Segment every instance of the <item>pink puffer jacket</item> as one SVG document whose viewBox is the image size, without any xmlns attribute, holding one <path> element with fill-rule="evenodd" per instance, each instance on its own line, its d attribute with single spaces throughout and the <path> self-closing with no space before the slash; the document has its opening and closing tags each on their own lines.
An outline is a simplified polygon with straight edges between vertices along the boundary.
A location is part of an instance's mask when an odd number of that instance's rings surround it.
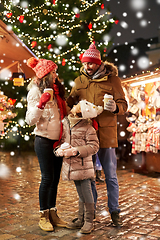
<svg viewBox="0 0 160 240">
<path fill-rule="evenodd" d="M 73 115 L 69 115 L 68 118 L 66 117 L 63 122 L 63 133 L 62 142 L 66 142 L 71 144 L 72 147 L 77 147 L 75 148 L 79 151 L 79 155 L 77 156 L 72 157 L 68 158 L 64 158 L 63 162 L 62 173 L 62 179 L 65 180 L 76 180 L 93 179 L 94 177 L 94 169 L 93 165 L 92 156 L 93 155 L 98 151 L 99 147 L 99 141 L 95 130 L 92 126 L 87 119 L 79 118 L 75 118 Z"/>
</svg>

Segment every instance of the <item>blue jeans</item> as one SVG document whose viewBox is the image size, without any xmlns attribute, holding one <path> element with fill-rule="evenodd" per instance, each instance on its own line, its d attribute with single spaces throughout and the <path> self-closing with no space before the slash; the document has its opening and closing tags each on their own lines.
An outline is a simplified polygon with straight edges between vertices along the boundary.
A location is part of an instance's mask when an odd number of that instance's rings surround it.
<svg viewBox="0 0 160 240">
<path fill-rule="evenodd" d="M 100 148 L 98 152 L 99 159 L 101 163 L 105 175 L 106 187 L 107 185 L 108 204 L 110 215 L 113 211 L 117 211 L 120 212 L 118 201 L 119 197 L 119 187 L 118 183 L 116 169 L 117 171 L 117 160 L 115 150 L 115 148 Z M 94 199 L 96 198 L 95 191 L 94 187 L 96 187 L 93 183 L 92 187 L 93 195 L 94 195 Z"/>
<path fill-rule="evenodd" d="M 34 144 L 35 151 L 38 158 L 39 163 L 41 171 L 41 182 L 39 190 L 39 194 L 40 210 L 44 210 L 49 209 L 56 206 L 56 201 L 58 185 L 59 182 L 63 158 L 59 157 L 56 157 L 54 153 L 53 152 L 53 145 L 55 141 L 43 137 L 37 136 L 36 136 Z"/>
</svg>

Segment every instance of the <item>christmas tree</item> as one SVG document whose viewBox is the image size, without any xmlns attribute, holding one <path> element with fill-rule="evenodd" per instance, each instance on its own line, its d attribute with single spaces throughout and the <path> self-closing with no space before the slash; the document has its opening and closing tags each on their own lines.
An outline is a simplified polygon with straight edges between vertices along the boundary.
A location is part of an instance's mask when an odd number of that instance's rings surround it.
<svg viewBox="0 0 160 240">
<path fill-rule="evenodd" d="M 103 0 L 88 1 L 78 0 L 74 1 L 70 0 L 67 1 L 63 0 L 56 0 L 48 1 L 50 0 L 40 1 L 22 1 L 14 0 L 12 1 L 1 1 L 5 10 L 2 11 L 1 18 L 5 23 L 11 27 L 14 32 L 34 53 L 39 58 L 43 58 L 50 59 L 57 63 L 59 68 L 58 71 L 60 79 L 63 80 L 66 87 L 70 87 L 72 81 L 79 73 L 79 68 L 81 67 L 80 56 L 89 46 L 94 40 L 98 48 L 101 52 L 104 60 L 106 59 L 106 52 L 111 44 L 111 40 L 109 34 L 108 35 L 113 23 L 117 23 L 103 2 Z"/>
<path fill-rule="evenodd" d="M 113 41 L 109 35 L 109 32 L 113 24 L 117 23 L 116 17 L 115 19 L 109 10 L 105 5 L 102 0 L 80 0 L 70 1 L 61 0 L 44 1 L 40 0 L 38 1 L 34 0 L 24 1 L 15 0 L 11 1 L 4 1 L 0 0 L 0 6 L 1 10 L 0 19 L 10 28 L 11 28 L 20 39 L 38 58 L 43 58 L 53 60 L 58 66 L 58 71 L 59 77 L 66 87 L 66 94 L 70 91 L 74 79 L 78 76 L 81 65 L 81 60 L 80 62 L 81 55 L 89 46 L 94 41 L 101 53 L 102 59 L 106 60 L 107 52 Z M 15 96 L 16 101 L 22 104 L 24 108 L 17 108 L 18 111 L 16 123 L 18 127 L 22 112 L 23 112 L 23 121 L 25 117 L 26 103 L 22 101 L 27 99 L 23 96 L 20 100 L 22 89 L 26 87 L 26 82 L 24 87 L 18 87 L 17 91 L 20 93 Z M 31 137 L 32 127 L 30 130 L 25 122 L 16 132 L 21 136 L 22 140 L 27 136 Z M 13 90 L 10 82 L 7 88 Z M 23 135 L 22 130 L 27 131 Z"/>
<path fill-rule="evenodd" d="M 25 114 L 27 106 L 26 98 L 27 92 L 26 86 L 14 86 L 12 81 L 1 81 L 0 84 L 0 122 L 3 128 L 4 125 L 4 128 L 2 133 L 1 131 L 0 139 L 0 143 L 1 149 L 6 148 L 4 149 L 11 150 L 16 150 L 16 148 L 19 152 L 22 150 L 26 150 L 33 149 L 33 136 L 34 138 L 33 131 L 34 127 L 29 126 L 25 121 Z M 6 95 L 3 94 L 5 93 Z"/>
</svg>

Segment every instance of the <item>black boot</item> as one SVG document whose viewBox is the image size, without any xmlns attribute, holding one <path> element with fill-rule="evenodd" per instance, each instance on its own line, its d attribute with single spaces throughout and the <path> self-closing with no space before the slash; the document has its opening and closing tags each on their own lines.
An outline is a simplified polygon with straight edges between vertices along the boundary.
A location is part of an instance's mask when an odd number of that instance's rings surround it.
<svg viewBox="0 0 160 240">
<path fill-rule="evenodd" d="M 96 170 L 96 181 L 100 183 L 104 183 L 105 180 L 101 177 L 101 170 Z"/>
<path fill-rule="evenodd" d="M 118 211 L 113 211 L 111 214 L 111 218 L 113 222 L 114 226 L 121 228 L 120 227 L 122 226 L 122 222 L 120 218 L 119 213 Z"/>
</svg>

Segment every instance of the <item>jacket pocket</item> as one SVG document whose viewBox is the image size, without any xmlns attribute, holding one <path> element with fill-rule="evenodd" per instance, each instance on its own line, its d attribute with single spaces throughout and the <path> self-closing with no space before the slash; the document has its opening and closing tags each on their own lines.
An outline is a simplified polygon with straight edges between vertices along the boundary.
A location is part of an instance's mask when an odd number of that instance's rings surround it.
<svg viewBox="0 0 160 240">
<path fill-rule="evenodd" d="M 97 91 L 101 93 L 100 94 L 104 95 L 106 93 L 112 95 L 113 95 L 113 87 L 110 85 L 102 84 L 98 84 L 98 90 L 100 91 Z"/>
<path fill-rule="evenodd" d="M 83 99 L 87 99 L 87 94 L 88 84 L 84 84 L 86 83 L 78 85 L 77 90 L 77 95 L 81 97 L 80 98 L 79 100 Z"/>
<path fill-rule="evenodd" d="M 98 120 L 99 126 L 102 127 L 112 127 L 116 126 L 117 122 L 117 117 L 112 113 L 104 110 L 102 114 L 100 116 Z"/>
</svg>

